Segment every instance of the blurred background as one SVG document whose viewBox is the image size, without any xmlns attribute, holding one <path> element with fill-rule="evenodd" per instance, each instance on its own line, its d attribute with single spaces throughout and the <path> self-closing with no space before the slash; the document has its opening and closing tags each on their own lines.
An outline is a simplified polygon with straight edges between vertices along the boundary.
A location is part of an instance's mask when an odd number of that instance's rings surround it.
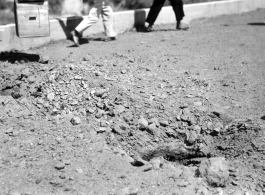
<svg viewBox="0 0 265 195">
<path fill-rule="evenodd" d="M 79 16 L 88 14 L 89 11 L 93 4 L 93 0 L 49 0 L 50 18 L 62 17 L 75 16 Z M 114 11 L 121 11 L 138 9 L 145 8 L 149 8 L 154 0 L 108 0 L 113 8 Z M 14 8 L 13 3 L 14 5 L 14 0 L 0 0 L 0 25 L 10 24 L 11 23 L 15 23 L 14 18 Z M 219 0 L 183 0 L 184 4 L 199 3 L 203 2 L 216 1 L 221 1 Z M 166 1 L 165 6 L 169 6 L 170 5 L 169 1 Z"/>
</svg>

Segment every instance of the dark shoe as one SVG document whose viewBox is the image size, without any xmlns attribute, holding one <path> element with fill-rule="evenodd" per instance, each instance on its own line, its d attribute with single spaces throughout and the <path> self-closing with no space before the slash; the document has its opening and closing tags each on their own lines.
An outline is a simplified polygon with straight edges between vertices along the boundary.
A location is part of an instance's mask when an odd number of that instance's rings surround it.
<svg viewBox="0 0 265 195">
<path fill-rule="evenodd" d="M 80 45 L 79 38 L 80 40 L 80 33 L 79 33 L 75 30 L 71 32 L 72 39 L 76 46 L 79 47 Z"/>
<path fill-rule="evenodd" d="M 117 38 L 115 37 L 109 37 L 105 39 L 104 42 L 108 42 L 117 40 Z"/>
<path fill-rule="evenodd" d="M 146 32 L 150 32 L 154 31 L 152 26 L 148 26 L 147 28 L 146 26 Z"/>
<path fill-rule="evenodd" d="M 187 24 L 180 22 L 176 24 L 178 25 L 177 26 L 176 29 L 179 30 L 188 30 L 189 28 L 189 26 Z"/>
</svg>

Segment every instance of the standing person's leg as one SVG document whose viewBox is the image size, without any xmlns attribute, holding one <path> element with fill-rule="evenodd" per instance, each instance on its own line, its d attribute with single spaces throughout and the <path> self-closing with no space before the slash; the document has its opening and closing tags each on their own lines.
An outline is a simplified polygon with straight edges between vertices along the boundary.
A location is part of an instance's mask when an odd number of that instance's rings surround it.
<svg viewBox="0 0 265 195">
<path fill-rule="evenodd" d="M 106 35 L 108 37 L 107 41 L 117 40 L 116 39 L 117 34 L 115 28 L 115 23 L 113 14 L 113 10 L 112 10 L 111 6 L 107 5 L 108 6 L 103 5 L 102 8 L 101 13 L 103 21 L 103 23 Z"/>
<path fill-rule="evenodd" d="M 183 6 L 183 1 L 181 0 L 170 0 L 172 7 L 174 11 L 177 23 L 176 28 L 179 30 L 187 30 L 189 27 L 185 24 L 181 22 L 184 16 L 185 16 Z"/>
<path fill-rule="evenodd" d="M 78 46 L 80 45 L 79 40 L 83 31 L 90 27 L 94 24 L 99 20 L 99 16 L 102 8 L 94 7 L 90 10 L 88 17 L 87 15 L 82 21 L 75 29 L 71 34 L 74 42 L 75 43 L 77 47 Z"/>
<path fill-rule="evenodd" d="M 149 25 L 147 29 L 147 31 L 151 31 L 152 29 L 152 27 L 155 22 L 155 21 L 157 18 L 165 2 L 165 0 L 154 0 L 149 12 L 147 17 L 146 20 L 146 21 Z"/>
</svg>

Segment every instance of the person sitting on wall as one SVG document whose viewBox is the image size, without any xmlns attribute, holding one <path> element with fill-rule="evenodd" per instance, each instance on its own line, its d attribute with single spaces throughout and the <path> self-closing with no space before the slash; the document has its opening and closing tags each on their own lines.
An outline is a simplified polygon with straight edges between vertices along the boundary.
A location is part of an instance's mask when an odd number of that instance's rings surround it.
<svg viewBox="0 0 265 195">
<path fill-rule="evenodd" d="M 154 0 L 147 17 L 145 27 L 146 27 L 146 31 L 149 32 L 153 31 L 153 26 L 165 2 L 165 0 Z M 176 20 L 176 29 L 179 30 L 188 30 L 188 25 L 181 22 L 184 16 L 185 16 L 183 6 L 183 1 L 181 0 L 170 0 L 171 4 L 172 7 L 175 14 Z"/>
<path fill-rule="evenodd" d="M 104 40 L 107 41 L 112 41 L 116 40 L 117 33 L 116 33 L 113 14 L 113 11 L 107 0 L 94 0 L 94 4 L 88 15 L 83 20 L 75 29 L 75 30 L 71 32 L 72 38 L 74 42 L 77 47 L 81 45 L 79 41 L 83 32 L 94 24 L 98 22 L 100 14 L 102 16 L 104 28 L 106 34 L 108 38 Z"/>
</svg>

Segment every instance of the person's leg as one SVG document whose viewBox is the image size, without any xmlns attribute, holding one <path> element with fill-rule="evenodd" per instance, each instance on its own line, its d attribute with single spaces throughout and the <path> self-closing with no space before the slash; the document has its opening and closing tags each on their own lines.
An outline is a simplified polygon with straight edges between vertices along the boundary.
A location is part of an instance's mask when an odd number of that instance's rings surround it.
<svg viewBox="0 0 265 195">
<path fill-rule="evenodd" d="M 109 37 L 108 41 L 109 40 L 116 40 L 116 38 L 117 34 L 115 28 L 115 23 L 113 14 L 113 10 L 112 10 L 111 6 L 106 5 L 108 6 L 103 5 L 102 8 L 101 13 L 103 21 L 104 29 L 107 37 Z"/>
<path fill-rule="evenodd" d="M 159 13 L 161 10 L 165 2 L 165 0 L 154 0 L 149 12 L 147 17 L 146 20 L 146 22 L 150 25 L 148 26 L 153 26 L 153 25 L 159 14 Z"/>
<path fill-rule="evenodd" d="M 183 6 L 183 1 L 181 0 L 170 0 L 172 7 L 174 11 L 177 23 L 176 28 L 179 30 L 187 30 L 188 28 L 188 26 L 182 23 L 181 22 L 184 16 L 185 16 Z"/>
<path fill-rule="evenodd" d="M 84 30 L 85 30 L 94 24 L 99 20 L 99 16 L 101 11 L 101 8 L 93 7 L 90 11 L 88 16 L 84 17 L 84 18 L 81 23 L 77 26 L 73 32 L 71 32 L 72 38 L 77 47 L 78 45 L 79 47 L 79 40 Z"/>
<path fill-rule="evenodd" d="M 93 7 L 90 11 L 88 16 L 84 17 L 83 21 L 75 28 L 76 31 L 81 34 L 83 31 L 90 27 L 94 24 L 98 22 L 99 18 L 99 17 L 101 10 L 95 7 Z"/>
</svg>

